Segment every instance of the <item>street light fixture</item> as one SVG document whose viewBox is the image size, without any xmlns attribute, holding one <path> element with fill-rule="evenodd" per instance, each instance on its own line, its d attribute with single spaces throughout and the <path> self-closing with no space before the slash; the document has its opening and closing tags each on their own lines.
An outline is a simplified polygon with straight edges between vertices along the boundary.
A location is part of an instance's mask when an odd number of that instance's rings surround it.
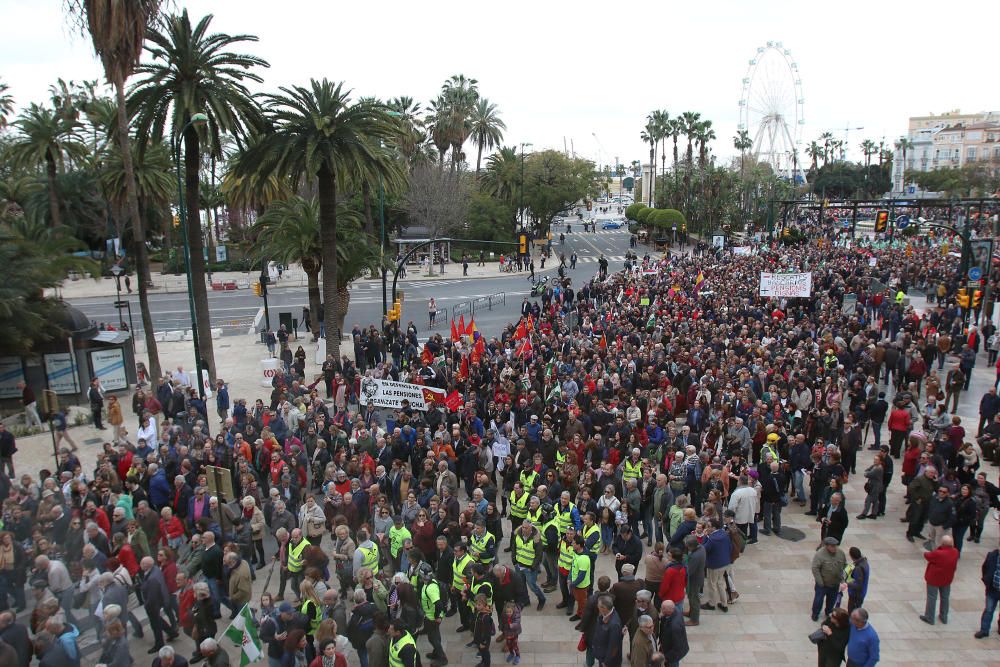
<svg viewBox="0 0 1000 667">
<path fill-rule="evenodd" d="M 184 187 L 180 164 L 180 144 L 188 128 L 205 124 L 208 120 L 208 115 L 199 112 L 192 115 L 188 121 L 173 138 L 174 159 L 178 190 L 179 207 L 186 274 L 189 306 L 191 320 L 198 393 L 199 397 L 204 401 L 205 393 L 202 372 L 202 364 L 198 331 L 198 324 L 194 298 L 187 216 Z"/>
</svg>

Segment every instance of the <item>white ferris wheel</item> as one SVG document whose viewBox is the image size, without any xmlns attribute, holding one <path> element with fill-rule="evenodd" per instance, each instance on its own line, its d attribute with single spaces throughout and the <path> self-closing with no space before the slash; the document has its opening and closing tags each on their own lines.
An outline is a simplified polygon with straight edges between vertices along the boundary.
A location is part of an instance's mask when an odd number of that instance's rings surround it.
<svg viewBox="0 0 1000 667">
<path fill-rule="evenodd" d="M 752 152 L 757 160 L 769 163 L 776 173 L 797 182 L 804 182 L 804 172 L 801 167 L 801 153 L 802 129 L 804 124 L 803 107 L 804 99 L 799 68 L 790 51 L 779 42 L 768 41 L 765 46 L 758 47 L 754 56 L 749 61 L 747 70 L 742 82 L 739 129 L 746 131 L 753 142 Z"/>
</svg>

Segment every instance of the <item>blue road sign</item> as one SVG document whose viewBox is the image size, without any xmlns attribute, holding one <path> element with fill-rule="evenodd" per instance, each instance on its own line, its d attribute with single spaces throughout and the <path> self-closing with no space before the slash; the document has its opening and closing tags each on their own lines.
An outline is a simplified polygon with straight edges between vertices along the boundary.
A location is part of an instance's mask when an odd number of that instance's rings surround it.
<svg viewBox="0 0 1000 667">
<path fill-rule="evenodd" d="M 979 266 L 974 266 L 968 269 L 968 279 L 971 281 L 977 281 L 981 280 L 982 276 L 982 270 Z"/>
<path fill-rule="evenodd" d="M 896 222 L 897 226 L 901 229 L 906 229 L 909 225 L 911 221 L 909 215 L 901 215 L 897 217 Z"/>
</svg>

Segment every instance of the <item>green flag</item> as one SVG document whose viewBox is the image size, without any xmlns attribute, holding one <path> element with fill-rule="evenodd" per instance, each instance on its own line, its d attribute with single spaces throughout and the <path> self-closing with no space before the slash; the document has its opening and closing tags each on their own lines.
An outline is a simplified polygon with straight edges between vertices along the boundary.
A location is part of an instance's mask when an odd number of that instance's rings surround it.
<svg viewBox="0 0 1000 667">
<path fill-rule="evenodd" d="M 546 398 L 546 402 L 559 401 L 561 398 L 562 389 L 561 391 L 561 385 L 557 382 L 549 393 Z"/>
<path fill-rule="evenodd" d="M 244 667 L 261 659 L 262 655 L 262 645 L 258 635 L 257 625 L 253 618 L 248 605 L 244 605 L 236 617 L 224 633 L 233 643 L 241 647 L 241 654 L 240 667 Z"/>
<path fill-rule="evenodd" d="M 646 324 L 646 329 L 650 329 L 654 327 L 656 322 L 655 313 L 651 312 L 648 320 Z"/>
</svg>

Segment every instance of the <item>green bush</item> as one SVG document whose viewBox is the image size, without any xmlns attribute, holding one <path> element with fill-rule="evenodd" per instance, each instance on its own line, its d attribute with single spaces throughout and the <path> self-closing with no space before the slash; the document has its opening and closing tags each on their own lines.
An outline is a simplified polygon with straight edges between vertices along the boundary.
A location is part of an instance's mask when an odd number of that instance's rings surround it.
<svg viewBox="0 0 1000 667">
<path fill-rule="evenodd" d="M 638 203 L 634 203 L 625 208 L 625 215 L 627 219 L 632 220 L 638 220 L 638 215 L 640 211 L 647 208 L 646 204 Z"/>
<path fill-rule="evenodd" d="M 636 220 L 641 223 L 648 224 L 648 217 L 656 210 L 646 207 L 642 207 L 636 214 Z"/>
</svg>

